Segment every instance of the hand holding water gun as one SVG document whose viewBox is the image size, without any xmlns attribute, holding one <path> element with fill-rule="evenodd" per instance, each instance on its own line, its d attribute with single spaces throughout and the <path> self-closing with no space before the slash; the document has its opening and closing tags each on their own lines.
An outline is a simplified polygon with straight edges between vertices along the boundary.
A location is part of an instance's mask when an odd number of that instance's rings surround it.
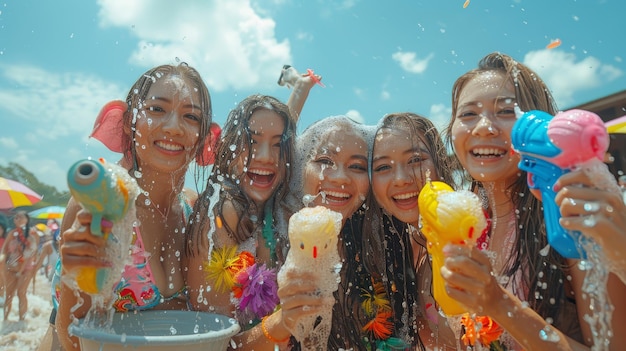
<svg viewBox="0 0 626 351">
<path fill-rule="evenodd" d="M 111 266 L 106 268 L 88 266 L 79 268 L 74 277 L 77 287 L 81 290 L 92 295 L 112 291 L 112 287 L 121 278 L 113 272 L 121 274 L 127 259 L 132 238 L 133 224 L 136 220 L 135 209 L 135 201 L 140 192 L 135 180 L 129 176 L 127 170 L 118 165 L 112 164 L 100 159 L 99 161 L 89 160 L 81 160 L 74 164 L 68 172 L 68 186 L 72 196 L 91 216 L 89 231 L 93 236 L 101 237 L 93 242 L 104 241 L 105 253 Z M 80 223 L 90 220 L 84 216 L 78 219 Z M 77 232 L 84 232 L 88 229 L 81 226 Z"/>
<path fill-rule="evenodd" d="M 427 240 L 427 249 L 432 258 L 433 286 L 433 295 L 440 307 L 447 316 L 458 315 L 466 312 L 463 306 L 448 295 L 445 289 L 445 284 L 440 272 L 444 264 L 443 247 L 450 243 L 474 246 L 481 235 L 487 227 L 487 222 L 479 198 L 472 192 L 463 190 L 455 191 L 447 184 L 439 181 L 428 181 L 421 190 L 418 197 L 418 201 L 422 231 Z"/>
<path fill-rule="evenodd" d="M 338 251 L 338 238 L 342 225 L 342 215 L 322 206 L 318 206 L 311 208 L 305 207 L 290 217 L 288 230 L 291 247 L 284 264 L 278 274 L 278 280 L 279 286 L 285 286 L 288 282 L 289 271 L 310 272 L 318 287 L 311 295 L 326 298 L 330 302 L 321 308 L 317 314 L 312 314 L 301 317 L 291 332 L 302 345 L 302 350 L 317 350 L 324 349 L 327 345 L 332 320 L 333 292 L 337 290 L 340 278 L 339 273 L 341 262 Z"/>
<path fill-rule="evenodd" d="M 620 188 L 602 160 L 609 146 L 609 136 L 603 122 L 599 116 L 591 112 L 582 110 L 570 110 L 561 112 L 554 116 L 542 111 L 533 110 L 522 114 L 515 123 L 511 132 L 513 149 L 522 155 L 518 167 L 527 172 L 528 184 L 531 189 L 539 189 L 542 198 L 548 243 L 563 256 L 569 258 L 581 258 L 586 255 L 579 242 L 580 232 L 566 230 L 559 224 L 560 212 L 555 200 L 556 193 L 553 187 L 560 176 L 573 170 L 582 169 L 593 174 L 597 187 L 607 189 L 614 187 L 616 192 Z"/>
</svg>

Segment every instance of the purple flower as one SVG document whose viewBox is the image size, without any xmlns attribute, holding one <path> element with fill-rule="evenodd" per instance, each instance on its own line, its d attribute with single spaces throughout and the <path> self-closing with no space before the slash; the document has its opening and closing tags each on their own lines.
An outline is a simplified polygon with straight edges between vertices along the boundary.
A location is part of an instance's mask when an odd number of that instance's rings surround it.
<svg viewBox="0 0 626 351">
<path fill-rule="evenodd" d="M 251 312 L 259 319 L 273 312 L 279 302 L 277 293 L 278 287 L 275 269 L 267 269 L 265 264 L 259 266 L 257 263 L 239 272 L 235 278 L 236 282 L 241 288 L 242 293 L 239 302 L 239 309 L 247 313 Z"/>
</svg>

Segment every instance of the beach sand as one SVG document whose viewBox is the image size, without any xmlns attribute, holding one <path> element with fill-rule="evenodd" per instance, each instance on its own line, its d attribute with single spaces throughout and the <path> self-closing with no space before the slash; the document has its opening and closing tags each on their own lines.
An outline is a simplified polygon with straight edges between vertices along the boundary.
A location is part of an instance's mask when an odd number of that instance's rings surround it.
<svg viewBox="0 0 626 351">
<path fill-rule="evenodd" d="M 12 305 L 11 313 L 7 322 L 0 318 L 0 350 L 7 351 L 15 351 L 36 350 L 47 330 L 49 324 L 48 320 L 52 309 L 51 294 L 51 286 L 49 281 L 41 272 L 37 272 L 35 280 L 35 288 L 33 293 L 33 284 L 31 283 L 28 289 L 28 311 L 24 321 L 19 322 L 18 311 L 18 298 L 14 297 Z M 4 307 L 1 315 L 4 316 Z"/>
</svg>

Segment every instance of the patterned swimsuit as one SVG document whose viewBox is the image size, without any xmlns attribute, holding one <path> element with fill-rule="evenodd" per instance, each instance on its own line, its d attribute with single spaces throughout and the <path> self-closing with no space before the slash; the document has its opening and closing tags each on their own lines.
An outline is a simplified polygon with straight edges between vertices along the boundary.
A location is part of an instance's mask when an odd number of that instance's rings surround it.
<svg viewBox="0 0 626 351">
<path fill-rule="evenodd" d="M 141 234 L 138 227 L 133 227 L 133 238 L 131 246 L 130 263 L 125 266 L 121 281 L 114 287 L 114 292 L 117 297 L 112 306 L 119 312 L 125 312 L 133 310 L 137 311 L 150 309 L 163 302 L 171 300 L 181 296 L 187 296 L 187 286 L 185 285 L 170 297 L 163 297 L 153 279 L 153 275 L 149 263 L 150 253 L 145 251 Z M 52 297 L 54 309 L 57 309 L 60 296 L 61 282 L 61 263 L 60 258 L 57 262 L 55 272 L 52 283 Z M 192 210 L 193 209 L 182 192 L 178 197 L 183 209 L 184 220 L 185 224 Z"/>
</svg>

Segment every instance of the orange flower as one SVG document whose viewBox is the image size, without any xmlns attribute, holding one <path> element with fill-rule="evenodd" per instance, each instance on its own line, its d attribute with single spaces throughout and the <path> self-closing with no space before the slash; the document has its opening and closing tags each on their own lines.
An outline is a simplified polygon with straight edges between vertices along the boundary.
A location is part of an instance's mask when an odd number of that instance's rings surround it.
<svg viewBox="0 0 626 351">
<path fill-rule="evenodd" d="M 363 331 L 371 332 L 375 338 L 381 340 L 385 340 L 389 338 L 392 334 L 393 324 L 390 320 L 393 314 L 389 311 L 380 311 L 374 318 L 363 327 Z"/>
<path fill-rule="evenodd" d="M 489 316 L 476 316 L 475 318 L 471 318 L 469 314 L 467 313 L 461 317 L 461 323 L 465 328 L 465 332 L 461 339 L 465 346 L 474 346 L 477 340 L 484 346 L 488 346 L 493 342 L 499 339 L 500 335 L 503 333 L 503 329 L 494 321 Z"/>
</svg>

